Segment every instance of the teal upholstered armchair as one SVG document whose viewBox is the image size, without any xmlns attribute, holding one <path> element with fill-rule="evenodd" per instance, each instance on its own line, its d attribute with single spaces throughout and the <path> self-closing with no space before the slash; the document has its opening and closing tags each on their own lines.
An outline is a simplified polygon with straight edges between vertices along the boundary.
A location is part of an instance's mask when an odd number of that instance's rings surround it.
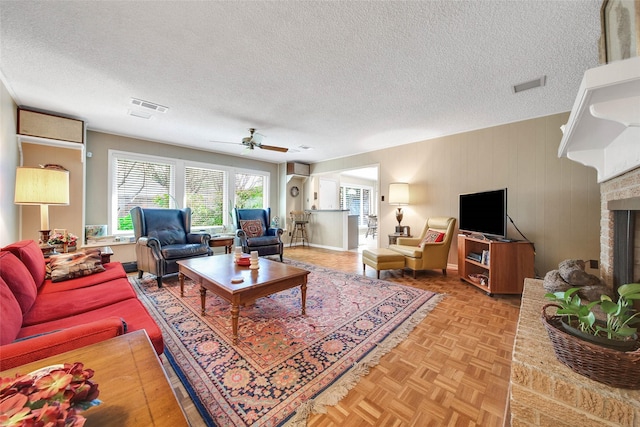
<svg viewBox="0 0 640 427">
<path fill-rule="evenodd" d="M 281 263 L 283 260 L 283 243 L 281 239 L 283 233 L 283 229 L 270 227 L 271 220 L 270 215 L 270 208 L 264 209 L 242 209 L 234 208 L 237 231 L 236 234 L 242 247 L 244 253 L 249 253 L 256 250 L 260 256 L 271 255 L 279 255 Z"/>
<path fill-rule="evenodd" d="M 139 279 L 145 270 L 157 276 L 158 287 L 162 287 L 162 277 L 168 274 L 179 272 L 177 261 L 194 257 L 207 256 L 212 254 L 209 246 L 210 234 L 203 234 L 191 233 L 191 208 L 179 209 L 151 209 L 136 207 L 130 211 L 132 219 L 136 244 L 136 259 Z"/>
</svg>

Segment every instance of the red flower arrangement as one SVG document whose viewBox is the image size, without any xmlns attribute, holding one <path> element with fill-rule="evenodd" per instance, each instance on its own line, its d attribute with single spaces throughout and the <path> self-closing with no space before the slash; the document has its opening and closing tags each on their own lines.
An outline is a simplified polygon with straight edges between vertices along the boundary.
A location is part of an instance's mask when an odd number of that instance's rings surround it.
<svg viewBox="0 0 640 427">
<path fill-rule="evenodd" d="M 98 385 L 91 381 L 95 371 L 89 369 L 85 369 L 82 363 L 77 362 L 72 364 L 57 365 L 39 370 L 26 375 L 18 375 L 14 378 L 0 378 L 0 426 L 41 427 L 82 427 L 86 420 L 80 413 L 85 410 L 101 403 L 97 398 L 99 394 Z"/>
<path fill-rule="evenodd" d="M 53 245 L 56 244 L 62 244 L 66 243 L 71 246 L 75 246 L 77 242 L 77 236 L 71 233 L 65 233 L 55 232 L 49 237 L 48 243 Z"/>
</svg>

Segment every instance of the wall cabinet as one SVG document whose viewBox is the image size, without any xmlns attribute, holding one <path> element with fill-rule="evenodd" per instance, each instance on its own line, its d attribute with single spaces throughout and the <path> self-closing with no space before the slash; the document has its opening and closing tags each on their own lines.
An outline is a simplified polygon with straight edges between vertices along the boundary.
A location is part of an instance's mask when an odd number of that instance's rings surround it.
<svg viewBox="0 0 640 427">
<path fill-rule="evenodd" d="M 479 239 L 462 235 L 458 235 L 458 268 L 461 279 L 485 291 L 488 295 L 497 294 L 522 294 L 524 278 L 534 278 L 534 250 L 532 242 L 523 241 L 505 242 Z M 486 276 L 486 280 L 481 281 L 472 279 L 471 275 L 481 275 Z"/>
</svg>

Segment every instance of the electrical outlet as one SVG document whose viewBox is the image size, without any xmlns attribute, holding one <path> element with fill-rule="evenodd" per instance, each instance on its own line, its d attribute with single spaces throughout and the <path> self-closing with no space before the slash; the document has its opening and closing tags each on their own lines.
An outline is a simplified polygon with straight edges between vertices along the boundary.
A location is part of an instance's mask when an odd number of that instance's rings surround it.
<svg viewBox="0 0 640 427">
<path fill-rule="evenodd" d="M 594 269 L 598 269 L 599 267 L 599 261 L 597 260 L 589 260 L 589 268 Z"/>
</svg>

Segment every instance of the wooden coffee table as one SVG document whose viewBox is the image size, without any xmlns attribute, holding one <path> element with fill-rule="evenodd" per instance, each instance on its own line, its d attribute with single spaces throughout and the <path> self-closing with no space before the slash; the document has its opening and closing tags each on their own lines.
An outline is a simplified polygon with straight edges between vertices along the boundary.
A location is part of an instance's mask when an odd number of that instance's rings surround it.
<svg viewBox="0 0 640 427">
<path fill-rule="evenodd" d="M 183 296 L 185 276 L 191 278 L 200 288 L 202 315 L 205 315 L 206 291 L 208 290 L 229 302 L 231 306 L 232 332 L 233 344 L 238 344 L 238 329 L 239 307 L 251 303 L 259 298 L 297 286 L 301 286 L 301 297 L 302 315 L 306 314 L 306 301 L 307 275 L 311 272 L 293 266 L 259 257 L 259 269 L 252 271 L 249 267 L 239 266 L 234 262 L 234 254 L 201 257 L 178 261 L 181 296 Z M 242 278 L 241 282 L 232 284 L 232 279 L 238 279 Z"/>
</svg>

